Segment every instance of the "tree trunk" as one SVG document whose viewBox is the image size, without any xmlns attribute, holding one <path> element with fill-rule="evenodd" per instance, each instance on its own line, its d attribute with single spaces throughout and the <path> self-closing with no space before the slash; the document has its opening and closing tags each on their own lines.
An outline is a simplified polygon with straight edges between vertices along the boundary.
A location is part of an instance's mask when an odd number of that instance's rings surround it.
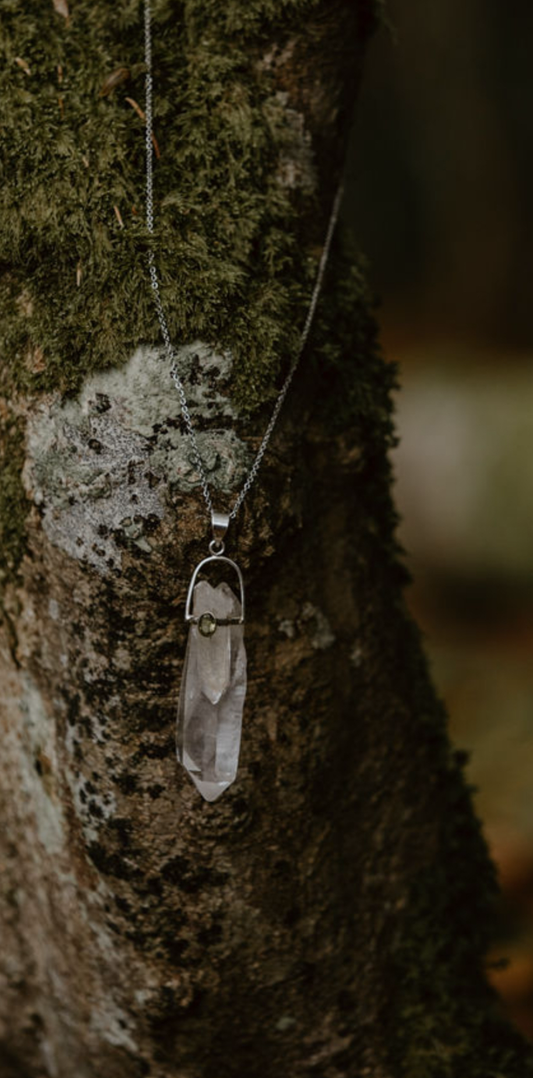
<svg viewBox="0 0 533 1078">
<path fill-rule="evenodd" d="M 499 1019 L 481 969 L 492 923 L 494 879 L 414 630 L 403 608 L 387 456 L 392 439 L 389 395 L 395 372 L 379 356 L 360 271 L 337 244 L 314 333 L 258 481 L 229 539 L 247 581 L 249 686 L 239 779 L 215 804 L 204 803 L 175 760 L 174 717 L 185 644 L 183 605 L 190 574 L 210 539 L 205 509 L 159 336 L 147 279 L 143 224 L 142 34 L 139 4 L 71 3 L 3 4 L 1 41 L 6 60 L 6 179 L 1 210 L 2 306 L 3 583 L 2 710 L 2 1078 L 215 1078 L 441 1076 L 532 1074 L 530 1051 Z M 362 46 L 374 18 L 363 0 L 293 0 L 276 6 L 259 0 L 160 0 L 154 8 L 157 257 L 174 338 L 218 509 L 229 509 L 258 447 L 279 379 L 297 343 L 342 157 Z"/>
</svg>

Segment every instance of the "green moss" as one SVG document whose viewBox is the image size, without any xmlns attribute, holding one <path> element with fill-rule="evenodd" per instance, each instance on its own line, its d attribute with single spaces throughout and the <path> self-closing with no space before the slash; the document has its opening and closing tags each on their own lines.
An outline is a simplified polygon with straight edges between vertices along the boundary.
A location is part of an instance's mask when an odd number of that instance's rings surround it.
<svg viewBox="0 0 533 1078">
<path fill-rule="evenodd" d="M 379 341 L 379 331 L 373 308 L 375 304 L 366 280 L 366 262 L 347 233 L 341 233 L 333 248 L 329 273 L 326 278 L 321 302 L 318 308 L 313 333 L 313 346 L 308 359 L 319 382 L 317 399 L 325 413 L 325 420 L 329 428 L 340 431 L 349 426 L 356 429 L 359 440 L 364 444 L 371 443 L 385 454 L 396 442 L 392 412 L 391 393 L 397 386 L 397 364 L 384 360 Z"/>
<path fill-rule="evenodd" d="M 9 414 L 0 421 L 0 590 L 7 581 L 14 578 L 26 545 L 25 522 L 29 506 L 22 482 L 21 473 L 25 456 L 24 433 L 23 424 Z"/>
<path fill-rule="evenodd" d="M 147 237 L 144 221 L 144 125 L 128 98 L 144 106 L 142 3 L 131 0 L 111 9 L 105 0 L 78 0 L 68 20 L 37 0 L 5 0 L 0 10 L 0 91 L 4 105 L 0 195 L 0 347 L 3 391 L 8 399 L 13 393 L 76 392 L 89 372 L 124 362 L 140 342 L 162 341 L 147 277 Z M 153 0 L 155 100 L 155 131 L 162 155 L 155 165 L 157 261 L 172 337 L 179 344 L 198 337 L 231 349 L 235 359 L 232 395 L 239 410 L 250 413 L 273 395 L 280 371 L 294 354 L 309 299 L 329 206 L 279 186 L 278 166 L 287 135 L 284 104 L 276 94 L 270 68 L 259 60 L 273 46 L 309 24 L 323 0 L 227 0 Z M 349 331 L 364 334 L 363 282 L 343 263 L 337 269 L 350 279 L 322 310 L 323 346 L 316 356 L 335 381 L 351 378 L 341 367 L 346 334 L 327 339 L 340 305 L 352 306 Z M 20 479 L 21 452 L 12 453 L 14 425 L 6 433 L 3 572 L 11 573 L 21 555 L 26 504 Z M 362 0 L 357 9 L 361 38 L 373 28 L 376 4 Z M 129 69 L 129 77 L 105 97 L 100 92 L 106 78 L 120 66 Z M 355 383 L 346 400 L 355 403 Z"/>
<path fill-rule="evenodd" d="M 68 21 L 38 0 L 22 5 L 6 0 L 0 15 L 4 151 L 0 206 L 0 264 L 9 275 L 0 294 L 0 326 L 14 383 L 19 389 L 75 391 L 88 371 L 122 362 L 139 342 L 161 340 L 145 269 L 147 240 L 144 222 L 144 126 L 127 97 L 144 106 L 142 4 L 128 2 L 110 9 L 106 0 L 79 0 Z M 155 246 L 172 336 L 179 344 L 199 337 L 231 348 L 235 357 L 233 396 L 239 408 L 249 412 L 271 395 L 278 371 L 295 349 L 316 267 L 316 252 L 309 246 L 320 241 L 329 207 L 312 207 L 317 219 L 317 234 L 301 239 L 301 203 L 277 182 L 279 151 L 286 133 L 283 105 L 275 94 L 270 70 L 258 61 L 273 40 L 283 41 L 294 26 L 303 26 L 320 6 L 319 0 L 228 2 L 154 0 L 155 133 L 162 153 L 155 170 L 157 236 Z M 105 78 L 122 65 L 130 70 L 130 78 L 107 96 L 99 96 Z M 39 365 L 27 361 L 36 347 L 43 351 Z"/>
</svg>

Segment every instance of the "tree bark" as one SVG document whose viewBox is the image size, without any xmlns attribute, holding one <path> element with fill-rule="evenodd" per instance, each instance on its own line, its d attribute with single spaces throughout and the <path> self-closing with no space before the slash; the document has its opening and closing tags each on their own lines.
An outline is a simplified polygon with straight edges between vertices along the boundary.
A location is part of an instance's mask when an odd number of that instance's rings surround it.
<svg viewBox="0 0 533 1078">
<path fill-rule="evenodd" d="M 395 373 L 380 358 L 363 282 L 354 260 L 337 246 L 315 331 L 274 442 L 230 541 L 247 578 L 249 684 L 239 777 L 218 803 L 205 804 L 175 762 L 174 717 L 185 644 L 183 605 L 189 578 L 209 539 L 205 510 L 151 308 L 139 212 L 142 196 L 142 127 L 134 107 L 142 35 L 136 5 L 114 12 L 101 0 L 91 4 L 6 6 L 2 38 L 11 62 L 4 248 L 3 497 L 2 796 L 2 1077 L 163 1078 L 436 1076 L 532 1073 L 532 1053 L 500 1019 L 482 974 L 495 888 L 484 846 L 401 593 L 406 577 L 396 550 L 387 451 L 393 439 L 389 396 Z M 370 13 L 363 2 L 299 0 L 280 6 L 240 0 L 219 4 L 155 3 L 154 30 L 161 55 L 156 133 L 161 143 L 158 250 L 189 399 L 219 509 L 230 505 L 260 441 L 280 364 L 287 360 L 305 304 L 337 176 Z M 131 81 L 107 94 L 108 78 L 123 68 Z"/>
</svg>

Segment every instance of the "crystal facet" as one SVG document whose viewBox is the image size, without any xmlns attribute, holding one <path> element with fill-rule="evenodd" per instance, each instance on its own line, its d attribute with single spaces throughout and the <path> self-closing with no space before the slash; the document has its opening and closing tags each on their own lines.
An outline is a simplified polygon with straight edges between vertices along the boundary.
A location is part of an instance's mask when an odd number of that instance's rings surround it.
<svg viewBox="0 0 533 1078">
<path fill-rule="evenodd" d="M 178 758 L 190 775 L 201 795 L 208 801 L 215 801 L 235 779 L 238 765 L 243 707 L 246 690 L 246 655 L 243 637 L 243 624 L 220 624 L 219 619 L 239 618 L 241 611 L 241 604 L 227 583 L 223 581 L 215 589 L 203 579 L 195 586 L 193 596 L 193 616 L 199 619 L 190 626 L 178 708 L 177 739 Z M 208 635 L 204 635 L 201 626 L 209 613 L 216 623 Z"/>
</svg>

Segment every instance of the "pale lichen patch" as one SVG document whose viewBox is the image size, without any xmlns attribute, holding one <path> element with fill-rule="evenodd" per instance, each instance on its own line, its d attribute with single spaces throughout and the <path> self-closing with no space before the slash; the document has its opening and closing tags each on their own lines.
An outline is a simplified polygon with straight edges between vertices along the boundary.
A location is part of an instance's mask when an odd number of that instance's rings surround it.
<svg viewBox="0 0 533 1078">
<path fill-rule="evenodd" d="M 54 598 L 50 598 L 48 606 L 48 611 L 50 618 L 54 621 L 58 621 L 60 616 L 60 610 L 58 602 Z"/>
<path fill-rule="evenodd" d="M 283 110 L 285 129 L 281 142 L 278 169 L 278 178 L 281 186 L 292 189 L 297 188 L 308 194 L 312 194 L 317 188 L 317 174 L 311 134 L 306 128 L 304 114 L 288 106 L 288 94 L 283 91 L 279 91 L 277 96 L 283 106 Z"/>
<path fill-rule="evenodd" d="M 358 642 L 354 644 L 354 645 L 350 653 L 350 661 L 355 668 L 358 668 L 362 665 L 364 658 L 363 650 L 360 643 Z"/>
<path fill-rule="evenodd" d="M 116 811 L 116 800 L 110 791 L 103 792 L 81 773 L 75 774 L 70 768 L 66 771 L 66 776 L 72 791 L 74 807 L 86 842 L 90 843 L 97 840 L 101 828 L 107 820 L 112 819 Z"/>
<path fill-rule="evenodd" d="M 293 620 L 288 618 L 283 618 L 278 620 L 278 629 L 280 633 L 281 633 L 290 639 L 294 639 L 296 632 L 295 625 Z"/>
<path fill-rule="evenodd" d="M 23 750 L 20 754 L 20 780 L 22 787 L 19 791 L 26 801 L 34 805 L 38 839 L 48 854 L 59 854 L 65 846 L 65 823 L 62 806 L 56 792 L 55 781 L 57 766 L 55 723 L 48 714 L 39 690 L 29 676 L 25 675 L 22 684 L 22 693 L 19 704 L 22 719 L 21 736 L 23 740 Z"/>
<path fill-rule="evenodd" d="M 279 1018 L 276 1024 L 276 1029 L 280 1032 L 285 1032 L 289 1030 L 297 1024 L 297 1020 L 293 1017 L 289 1015 L 284 1015 Z"/>
<path fill-rule="evenodd" d="M 92 565 L 104 574 L 120 568 L 124 545 L 149 555 L 152 549 L 151 532 L 164 515 L 169 492 L 179 490 L 188 493 L 198 486 L 199 478 L 181 412 L 180 398 L 171 380 L 166 360 L 158 350 L 140 347 L 125 366 L 91 375 L 76 398 L 64 401 L 58 395 L 41 402 L 28 417 L 27 458 L 24 474 L 26 491 L 40 509 L 43 527 L 50 541 L 72 557 Z M 214 488 L 227 492 L 241 483 L 249 463 L 248 449 L 232 430 L 227 428 L 234 415 L 225 391 L 231 368 L 229 353 L 216 354 L 208 345 L 197 342 L 176 351 L 176 360 L 193 420 L 210 424 L 196 435 L 204 467 Z"/>
<path fill-rule="evenodd" d="M 331 647 L 335 641 L 335 636 L 332 631 L 330 624 L 325 614 L 318 608 L 310 602 L 305 603 L 301 613 L 301 620 L 305 625 L 310 636 L 311 646 L 316 650 L 321 650 Z"/>
<path fill-rule="evenodd" d="M 138 1046 L 132 1035 L 132 1022 L 131 1017 L 110 999 L 106 999 L 105 1005 L 92 1007 L 90 1022 L 90 1029 L 96 1033 L 108 1043 L 114 1046 L 123 1048 L 131 1052 L 138 1052 Z"/>
</svg>

